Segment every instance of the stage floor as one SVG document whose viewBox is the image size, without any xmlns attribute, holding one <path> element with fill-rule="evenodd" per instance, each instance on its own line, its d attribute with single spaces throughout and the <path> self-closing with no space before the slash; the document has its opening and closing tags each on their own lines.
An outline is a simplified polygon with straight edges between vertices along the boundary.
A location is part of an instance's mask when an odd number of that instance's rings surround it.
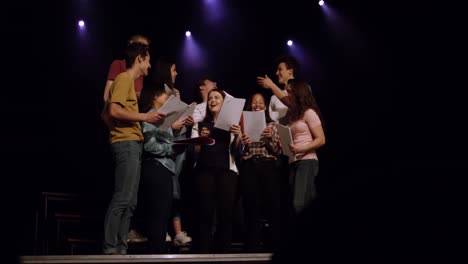
<svg viewBox="0 0 468 264">
<path fill-rule="evenodd" d="M 39 256 L 20 256 L 20 263 L 29 264 L 55 264 L 100 263 L 222 263 L 226 262 L 233 263 L 269 263 L 273 254 L 269 253 L 254 253 L 248 254 L 173 254 L 151 255 L 80 255 L 61 255 Z"/>
</svg>

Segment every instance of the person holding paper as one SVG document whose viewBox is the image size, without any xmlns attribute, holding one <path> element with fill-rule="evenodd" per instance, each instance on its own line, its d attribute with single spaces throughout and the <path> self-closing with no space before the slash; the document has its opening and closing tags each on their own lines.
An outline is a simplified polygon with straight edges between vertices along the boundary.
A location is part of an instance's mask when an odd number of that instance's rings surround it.
<svg viewBox="0 0 468 264">
<path fill-rule="evenodd" d="M 176 161 L 176 172 L 173 178 L 174 182 L 173 186 L 174 188 L 173 193 L 174 197 L 173 208 L 173 217 L 171 225 L 173 227 L 174 235 L 174 243 L 179 244 L 185 244 L 191 242 L 192 239 L 182 227 L 181 213 L 182 203 L 182 197 L 180 180 L 181 176 L 186 171 L 183 171 L 184 165 L 186 158 L 186 152 L 184 151 L 177 156 Z M 179 99 L 181 99 L 181 93 L 175 86 L 176 78 L 178 74 L 176 68 L 176 63 L 172 61 L 164 59 L 159 59 L 156 63 L 151 75 L 150 79 L 153 84 L 158 85 L 162 83 L 168 88 L 169 95 L 173 95 Z M 192 116 L 191 115 L 180 118 L 172 124 L 175 139 L 183 139 L 188 137 L 187 133 L 190 133 L 188 127 L 190 127 L 194 124 Z M 166 237 L 168 242 L 172 240 L 168 232 Z"/>
<path fill-rule="evenodd" d="M 299 214 L 317 195 L 315 184 L 315 177 L 317 176 L 319 164 L 318 161 L 317 150 L 325 144 L 325 136 L 322 124 L 321 112 L 309 86 L 306 81 L 299 79 L 291 79 L 288 81 L 289 87 L 289 95 L 291 100 L 290 111 L 291 122 L 289 125 L 293 139 L 293 143 L 289 146 L 290 150 L 296 157 L 296 161 L 290 163 L 289 169 L 290 173 L 289 178 L 292 190 L 292 201 L 295 213 Z"/>
<path fill-rule="evenodd" d="M 240 125 L 236 124 L 232 125 L 230 131 L 216 128 L 214 124 L 217 119 L 226 96 L 223 90 L 219 89 L 213 89 L 208 93 L 208 97 L 206 113 L 204 120 L 198 123 L 200 136 L 206 136 L 215 139 L 215 144 L 198 146 L 195 150 L 199 152 L 199 157 L 196 164 L 196 183 L 198 194 L 198 229 L 194 237 L 194 248 L 196 252 L 201 253 L 228 253 L 231 247 L 233 224 L 233 216 L 238 190 L 238 170 L 234 158 L 234 153 L 238 148 L 240 141 Z M 214 239 L 214 247 L 213 249 L 211 233 L 215 214 L 216 216 L 216 233 Z M 194 133 L 193 137 L 199 137 L 198 133 Z"/>
<path fill-rule="evenodd" d="M 184 150 L 180 145 L 173 145 L 174 135 L 174 128 L 169 128 L 165 130 L 158 128 L 154 123 L 142 122 L 142 129 L 144 137 L 142 169 L 142 196 L 144 199 L 147 218 L 147 233 L 149 244 L 149 254 L 162 254 L 167 253 L 166 241 L 167 227 L 167 223 L 171 215 L 173 203 L 173 178 L 176 172 L 176 156 Z M 169 96 L 166 91 L 163 83 L 158 85 L 148 85 L 143 88 L 140 98 L 140 108 L 142 112 L 157 112 L 167 100 Z"/>
<path fill-rule="evenodd" d="M 140 122 L 158 122 L 165 114 L 156 112 L 140 113 L 137 101 L 137 97 L 134 86 L 135 80 L 142 76 L 146 76 L 151 65 L 148 46 L 134 41 L 126 49 L 126 56 L 127 70 L 116 77 L 109 89 L 109 98 L 106 103 L 106 110 L 109 117 L 109 140 L 113 156 L 115 169 L 114 176 L 114 192 L 105 215 L 102 250 L 104 254 L 127 254 L 128 245 L 127 240 L 130 223 L 137 204 L 137 198 L 140 176 L 143 134 L 142 134 Z"/>
<path fill-rule="evenodd" d="M 127 68 L 125 59 L 115 59 L 111 64 L 108 70 L 107 79 L 104 89 L 103 100 L 106 105 L 109 98 L 109 93 L 111 85 L 119 74 L 126 71 Z M 141 241 L 146 239 L 141 233 L 139 229 L 137 221 L 132 221 L 130 229 L 128 236 L 128 242 L 134 242 Z M 140 34 L 136 34 L 129 37 L 127 41 L 127 46 L 131 44 L 137 42 L 149 46 L 150 40 L 146 37 Z M 141 76 L 135 80 L 134 86 L 137 98 L 139 98 L 142 88 L 143 88 L 144 76 Z M 101 118 L 109 128 L 111 120 L 109 115 L 107 109 L 104 108 L 101 113 Z M 137 207 L 134 213 L 134 217 L 138 218 L 139 211 Z"/>
<path fill-rule="evenodd" d="M 264 243 L 266 252 L 274 252 L 277 248 L 281 240 L 280 227 L 282 208 L 282 197 L 281 175 L 276 165 L 276 161 L 281 153 L 281 147 L 278 133 L 276 129 L 275 122 L 269 117 L 264 96 L 260 93 L 255 93 L 251 97 L 247 106 L 248 111 L 262 112 L 265 117 L 267 125 L 261 134 L 260 140 L 256 142 L 252 142 L 249 134 L 242 134 L 242 141 L 244 148 L 241 156 L 240 175 L 240 189 L 243 203 L 245 224 L 245 252 L 250 253 L 259 252 L 260 248 L 261 234 L 261 220 L 266 219 L 270 226 L 267 239 Z M 253 126 L 258 125 L 258 122 L 247 123 L 244 112 L 244 131 L 246 131 L 245 126 Z"/>
<path fill-rule="evenodd" d="M 288 109 L 290 105 L 287 88 L 289 80 L 297 77 L 300 73 L 300 66 L 295 57 L 288 55 L 282 55 L 277 58 L 276 61 L 277 68 L 275 73 L 278 79 L 278 83 L 281 87 L 277 86 L 266 74 L 265 77 L 257 77 L 257 82 L 262 88 L 270 89 L 273 93 L 270 99 L 269 108 L 270 117 L 275 121 L 282 125 L 286 126 L 290 123 Z M 282 175 L 289 174 L 289 161 L 285 152 L 277 161 L 278 170 L 280 170 Z M 283 177 L 283 185 L 288 185 L 287 177 Z"/>
<path fill-rule="evenodd" d="M 208 77 L 202 77 L 201 79 L 197 81 L 196 88 L 196 90 L 202 102 L 196 105 L 193 115 L 194 123 L 195 123 L 193 127 L 192 128 L 192 134 L 196 133 L 200 134 L 198 132 L 198 128 L 197 123 L 203 120 L 206 114 L 207 98 L 208 93 L 212 90 L 216 88 L 217 88 L 217 82 L 214 81 Z M 231 97 L 232 99 L 232 96 L 225 91 L 223 90 L 226 95 L 226 97 Z"/>
</svg>

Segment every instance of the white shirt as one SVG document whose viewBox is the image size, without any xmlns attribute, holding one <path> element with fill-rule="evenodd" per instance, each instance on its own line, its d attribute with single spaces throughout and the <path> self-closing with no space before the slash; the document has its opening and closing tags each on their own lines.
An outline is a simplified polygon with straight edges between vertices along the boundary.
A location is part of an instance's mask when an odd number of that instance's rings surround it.
<svg viewBox="0 0 468 264">
<path fill-rule="evenodd" d="M 287 122 L 284 117 L 286 116 L 288 109 L 289 108 L 280 101 L 280 100 L 276 95 L 272 95 L 270 99 L 269 108 L 269 113 L 270 117 L 273 121 L 278 122 L 283 125 L 289 125 L 285 122 Z M 283 91 L 287 96 L 287 91 L 283 89 Z"/>
<path fill-rule="evenodd" d="M 207 103 L 205 102 L 201 102 L 203 103 L 197 104 L 195 108 L 192 116 L 194 120 L 194 123 L 198 123 L 198 122 L 202 121 L 206 114 L 206 107 Z"/>
</svg>

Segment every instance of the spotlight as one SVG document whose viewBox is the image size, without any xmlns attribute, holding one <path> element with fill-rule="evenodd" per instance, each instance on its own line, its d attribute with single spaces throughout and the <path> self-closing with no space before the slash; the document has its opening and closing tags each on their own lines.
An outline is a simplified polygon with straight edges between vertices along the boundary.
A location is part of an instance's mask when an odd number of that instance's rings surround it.
<svg viewBox="0 0 468 264">
<path fill-rule="evenodd" d="M 81 27 L 84 27 L 85 23 L 83 20 L 79 20 L 78 24 L 80 28 Z"/>
<path fill-rule="evenodd" d="M 323 2 L 325 1 L 321 0 L 317 3 L 321 6 L 325 3 Z"/>
<path fill-rule="evenodd" d="M 191 36 L 191 32 L 190 31 L 186 31 L 185 35 L 188 37 Z"/>
<path fill-rule="evenodd" d="M 292 46 L 293 45 L 293 41 L 292 40 L 288 40 L 287 43 L 288 46 Z"/>
</svg>

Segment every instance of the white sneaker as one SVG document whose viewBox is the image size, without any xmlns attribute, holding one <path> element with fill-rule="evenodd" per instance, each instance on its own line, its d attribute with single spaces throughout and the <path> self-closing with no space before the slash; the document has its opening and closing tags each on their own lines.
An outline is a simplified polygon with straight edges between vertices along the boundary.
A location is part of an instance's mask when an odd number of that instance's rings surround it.
<svg viewBox="0 0 468 264">
<path fill-rule="evenodd" d="M 171 242 L 172 240 L 171 236 L 167 233 L 166 234 L 166 242 Z"/>
<path fill-rule="evenodd" d="M 174 243 L 178 245 L 183 244 L 184 244 L 188 243 L 192 241 L 192 238 L 186 235 L 188 234 L 184 231 L 177 234 L 176 235 L 174 239 Z"/>
</svg>

